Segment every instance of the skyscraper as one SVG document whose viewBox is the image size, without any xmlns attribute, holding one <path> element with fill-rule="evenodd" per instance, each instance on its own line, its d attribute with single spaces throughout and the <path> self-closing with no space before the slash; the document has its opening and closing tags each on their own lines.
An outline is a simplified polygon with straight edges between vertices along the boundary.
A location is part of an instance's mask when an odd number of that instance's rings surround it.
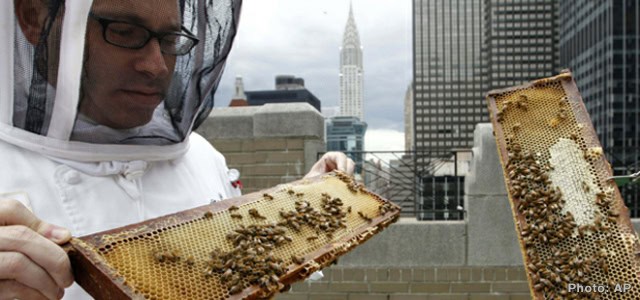
<svg viewBox="0 0 640 300">
<path fill-rule="evenodd" d="M 363 122 L 363 94 L 364 90 L 363 75 L 362 49 L 358 32 L 354 18 L 352 6 L 350 5 L 349 15 L 345 30 L 343 37 L 343 43 L 340 52 L 340 114 L 343 116 L 356 116 Z"/>
<path fill-rule="evenodd" d="M 361 152 L 364 148 L 364 137 L 367 127 L 367 123 L 360 121 L 357 117 L 349 116 L 339 116 L 326 119 L 326 145 L 328 151 L 339 151 L 343 152 L 355 162 L 355 170 L 356 174 L 360 174 L 362 170 L 364 162 L 364 154 Z"/>
<path fill-rule="evenodd" d="M 486 88 L 481 49 L 484 31 L 483 10 L 485 1 L 469 0 L 413 0 L 414 77 L 414 119 L 415 129 L 414 136 L 415 150 L 449 155 L 451 150 L 457 148 L 468 148 L 472 146 L 475 124 L 488 121 L 484 96 Z M 418 166 L 425 164 L 428 158 L 417 157 Z"/>
<path fill-rule="evenodd" d="M 486 0 L 484 11 L 485 29 L 484 46 L 487 69 L 488 82 L 488 90 L 518 85 L 535 79 L 552 76 L 559 72 L 558 43 L 558 0 L 521 0 L 516 2 L 511 0 Z"/>
<path fill-rule="evenodd" d="M 604 0 L 600 1 L 577 0 L 573 1 L 560 1 L 559 11 L 560 21 L 560 36 L 559 45 L 561 66 L 571 69 L 595 128 L 596 132 L 615 173 L 619 174 L 640 170 L 639 160 L 640 156 L 640 37 L 640 5 L 637 0 Z M 637 206 L 637 193 L 627 193 L 626 199 L 633 216 L 637 216 L 640 210 Z"/>
</svg>

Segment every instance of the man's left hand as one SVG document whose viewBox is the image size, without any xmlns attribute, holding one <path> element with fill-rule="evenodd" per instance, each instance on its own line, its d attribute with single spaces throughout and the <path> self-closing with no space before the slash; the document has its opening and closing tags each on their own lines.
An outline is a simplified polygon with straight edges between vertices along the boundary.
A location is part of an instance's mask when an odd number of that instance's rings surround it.
<svg viewBox="0 0 640 300">
<path fill-rule="evenodd" d="M 355 167 L 355 163 L 342 152 L 327 152 L 313 165 L 310 171 L 306 174 L 304 178 L 308 178 L 320 175 L 335 170 L 341 171 L 351 176 L 354 172 Z"/>
</svg>

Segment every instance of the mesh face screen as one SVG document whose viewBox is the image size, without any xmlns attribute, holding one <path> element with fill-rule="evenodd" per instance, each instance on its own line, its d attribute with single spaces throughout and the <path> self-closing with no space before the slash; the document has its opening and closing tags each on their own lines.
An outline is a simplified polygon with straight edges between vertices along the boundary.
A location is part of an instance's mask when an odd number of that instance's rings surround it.
<svg viewBox="0 0 640 300">
<path fill-rule="evenodd" d="M 303 279 L 319 268 L 328 264 L 397 219 L 400 209 L 354 183 L 348 177 L 339 173 L 325 176 L 317 180 L 303 180 L 266 191 L 224 201 L 120 229 L 75 240 L 76 252 L 71 254 L 77 281 L 93 295 L 112 297 L 119 295 L 117 290 L 128 297 L 143 297 L 147 299 L 216 299 L 232 297 L 260 297 L 272 295 L 285 285 Z M 83 265 L 82 259 L 89 260 L 96 270 L 88 276 L 78 276 L 77 267 Z M 103 279 L 92 279 L 94 273 L 106 274 Z"/>
<path fill-rule="evenodd" d="M 613 181 L 607 180 L 612 174 L 575 84 L 570 73 L 564 73 L 555 77 L 539 80 L 526 85 L 490 92 L 487 98 L 512 210 L 532 294 L 539 299 L 640 299 L 640 293 L 638 256 L 640 247 L 617 187 Z"/>
</svg>

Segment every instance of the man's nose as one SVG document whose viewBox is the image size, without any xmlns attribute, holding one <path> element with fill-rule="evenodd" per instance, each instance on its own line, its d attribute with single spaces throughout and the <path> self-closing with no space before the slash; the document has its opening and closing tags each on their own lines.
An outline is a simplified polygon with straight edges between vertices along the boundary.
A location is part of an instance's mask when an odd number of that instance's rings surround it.
<svg viewBox="0 0 640 300">
<path fill-rule="evenodd" d="M 151 79 L 161 78 L 167 76 L 169 73 L 169 71 L 165 57 L 161 51 L 159 40 L 156 38 L 152 38 L 143 48 L 139 49 L 140 55 L 134 65 L 135 70 L 139 72 L 143 73 Z"/>
</svg>

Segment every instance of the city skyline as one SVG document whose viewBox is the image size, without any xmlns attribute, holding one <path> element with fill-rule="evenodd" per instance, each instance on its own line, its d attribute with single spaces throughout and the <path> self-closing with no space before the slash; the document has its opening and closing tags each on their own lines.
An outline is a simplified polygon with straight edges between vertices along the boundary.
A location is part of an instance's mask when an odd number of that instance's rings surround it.
<svg viewBox="0 0 640 300">
<path fill-rule="evenodd" d="M 217 92 L 215 107 L 227 107 L 233 95 L 236 75 L 242 76 L 245 90 L 257 90 L 272 89 L 275 75 L 291 75 L 305 79 L 305 86 L 321 100 L 323 108 L 339 106 L 339 51 L 349 10 L 349 1 L 332 0 L 303 2 L 289 0 L 244 2 L 238 34 Z M 388 140 L 396 141 L 392 150 L 404 149 L 403 137 L 404 123 L 402 102 L 408 85 L 411 81 L 411 1 L 390 2 L 386 0 L 353 0 L 353 9 L 364 51 L 363 61 L 367 68 L 364 81 L 366 120 L 369 126 L 368 132 L 375 136 L 367 136 L 366 148 L 373 150 L 383 150 L 389 147 Z"/>
</svg>

